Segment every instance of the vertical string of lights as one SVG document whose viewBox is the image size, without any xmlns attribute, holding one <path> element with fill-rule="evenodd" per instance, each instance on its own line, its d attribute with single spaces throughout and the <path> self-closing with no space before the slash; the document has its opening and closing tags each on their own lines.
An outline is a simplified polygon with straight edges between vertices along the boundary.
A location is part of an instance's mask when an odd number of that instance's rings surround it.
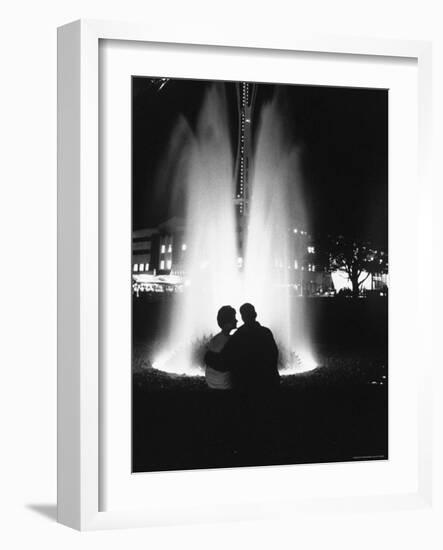
<svg viewBox="0 0 443 550">
<path fill-rule="evenodd" d="M 237 193 L 237 203 L 239 207 L 239 212 L 241 216 L 247 216 L 248 211 L 249 189 L 249 182 L 248 178 L 249 172 L 252 140 L 251 131 L 252 112 L 256 89 L 256 85 L 245 82 L 241 82 L 238 87 L 239 99 L 240 130 L 239 133 L 239 173 Z"/>
<path fill-rule="evenodd" d="M 236 206 L 239 225 L 239 230 L 240 252 L 242 247 L 243 235 L 244 229 L 246 224 L 245 221 L 248 215 L 250 194 L 249 183 L 249 171 L 251 163 L 250 161 L 252 154 L 252 113 L 256 92 L 257 85 L 245 82 L 241 82 L 237 85 L 239 121 L 239 136 L 237 162 L 237 172 L 238 176 L 237 183 L 236 196 L 234 202 Z"/>
</svg>

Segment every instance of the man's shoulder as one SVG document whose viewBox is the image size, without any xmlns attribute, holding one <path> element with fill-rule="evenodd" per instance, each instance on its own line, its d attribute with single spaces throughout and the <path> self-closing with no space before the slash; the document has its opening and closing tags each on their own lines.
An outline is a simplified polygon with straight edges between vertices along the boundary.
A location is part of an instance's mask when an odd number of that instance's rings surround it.
<svg viewBox="0 0 443 550">
<path fill-rule="evenodd" d="M 251 325 L 243 325 L 239 327 L 235 333 L 230 337 L 237 337 L 253 333 L 258 333 L 263 334 L 272 335 L 272 331 L 268 328 L 262 325 L 257 321 Z"/>
<path fill-rule="evenodd" d="M 270 328 L 264 326 L 257 323 L 258 325 L 257 330 L 259 330 L 263 335 L 272 336 L 273 336 L 271 329 L 268 329 Z"/>
</svg>

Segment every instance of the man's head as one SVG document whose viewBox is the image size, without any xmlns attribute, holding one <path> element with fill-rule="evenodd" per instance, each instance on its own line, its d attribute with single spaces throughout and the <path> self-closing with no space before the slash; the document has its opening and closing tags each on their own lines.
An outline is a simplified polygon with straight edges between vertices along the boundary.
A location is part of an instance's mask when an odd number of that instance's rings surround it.
<svg viewBox="0 0 443 550">
<path fill-rule="evenodd" d="M 233 307 L 229 306 L 222 306 L 219 310 L 217 314 L 217 322 L 219 326 L 222 330 L 224 329 L 228 329 L 232 330 L 236 328 L 237 324 L 236 315 L 236 311 Z"/>
<path fill-rule="evenodd" d="M 254 323 L 256 319 L 257 315 L 257 314 L 253 305 L 249 303 L 244 303 L 240 308 L 240 313 L 243 321 L 246 325 Z"/>
</svg>

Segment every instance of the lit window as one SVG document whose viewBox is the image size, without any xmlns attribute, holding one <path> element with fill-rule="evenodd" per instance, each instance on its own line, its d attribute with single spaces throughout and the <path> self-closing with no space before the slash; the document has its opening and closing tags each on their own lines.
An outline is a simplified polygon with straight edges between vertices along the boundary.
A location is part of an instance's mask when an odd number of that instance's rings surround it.
<svg viewBox="0 0 443 550">
<path fill-rule="evenodd" d="M 172 244 L 169 244 L 168 248 L 168 252 L 171 253 L 172 251 Z"/>
<path fill-rule="evenodd" d="M 166 249 L 165 245 L 163 245 L 165 244 L 161 245 L 161 252 L 162 254 L 165 253 Z"/>
<path fill-rule="evenodd" d="M 187 247 L 187 246 L 184 242 L 182 245 L 182 251 L 186 251 Z"/>
<path fill-rule="evenodd" d="M 161 260 L 160 265 L 160 270 L 164 270 L 165 266 L 165 261 L 163 260 Z"/>
<path fill-rule="evenodd" d="M 143 264 L 139 264 L 138 269 L 140 272 L 144 270 L 144 264 L 142 263 Z"/>
<path fill-rule="evenodd" d="M 296 234 L 298 233 L 298 229 L 296 228 L 295 227 L 293 231 L 295 235 Z"/>
<path fill-rule="evenodd" d="M 313 246 L 308 246 L 307 249 L 308 253 L 312 253 L 311 254 L 315 253 L 315 247 Z"/>
<path fill-rule="evenodd" d="M 316 269 L 315 265 L 312 265 L 312 271 L 315 271 Z"/>
<path fill-rule="evenodd" d="M 294 269 L 297 270 L 298 268 L 298 261 L 296 260 L 294 260 Z"/>
<path fill-rule="evenodd" d="M 134 264 L 133 267 L 133 271 L 136 272 L 138 271 L 138 264 Z"/>
<path fill-rule="evenodd" d="M 149 271 L 149 263 L 146 263 L 145 266 L 145 271 Z"/>
<path fill-rule="evenodd" d="M 171 269 L 172 265 L 172 261 L 170 260 L 169 259 L 166 263 L 166 267 L 169 271 Z"/>
</svg>

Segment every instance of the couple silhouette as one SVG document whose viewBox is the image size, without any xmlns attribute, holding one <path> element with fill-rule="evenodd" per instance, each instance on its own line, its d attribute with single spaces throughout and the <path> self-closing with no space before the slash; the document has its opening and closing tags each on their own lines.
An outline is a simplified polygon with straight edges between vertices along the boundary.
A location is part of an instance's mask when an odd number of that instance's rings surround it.
<svg viewBox="0 0 443 550">
<path fill-rule="evenodd" d="M 221 307 L 217 315 L 217 323 L 222 330 L 211 339 L 204 357 L 206 368 L 205 376 L 207 384 L 211 389 L 220 390 L 232 389 L 244 392 L 264 391 L 268 392 L 278 387 L 280 380 L 278 369 L 278 349 L 271 330 L 261 325 L 257 320 L 257 314 L 253 305 L 245 302 L 239 309 L 243 324 L 231 335 L 237 327 L 236 310 L 230 306 Z"/>
</svg>

